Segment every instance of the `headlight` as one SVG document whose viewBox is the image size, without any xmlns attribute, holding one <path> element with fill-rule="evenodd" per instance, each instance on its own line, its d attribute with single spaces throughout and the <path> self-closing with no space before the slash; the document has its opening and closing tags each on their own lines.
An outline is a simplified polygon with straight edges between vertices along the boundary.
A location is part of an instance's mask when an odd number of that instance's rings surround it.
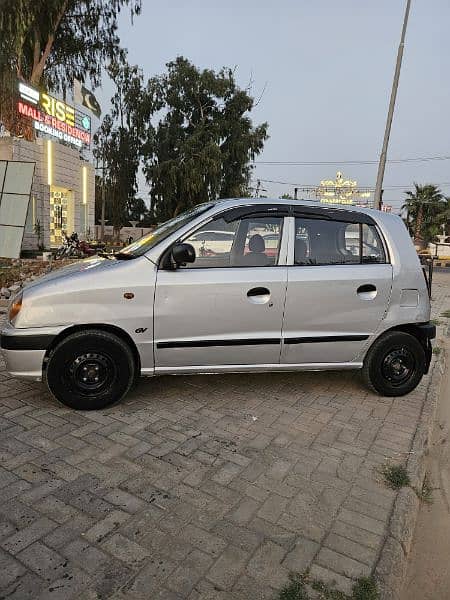
<svg viewBox="0 0 450 600">
<path fill-rule="evenodd" d="M 22 307 L 22 302 L 23 294 L 24 293 L 20 292 L 14 296 L 9 306 L 8 319 L 12 324 L 19 313 Z"/>
</svg>

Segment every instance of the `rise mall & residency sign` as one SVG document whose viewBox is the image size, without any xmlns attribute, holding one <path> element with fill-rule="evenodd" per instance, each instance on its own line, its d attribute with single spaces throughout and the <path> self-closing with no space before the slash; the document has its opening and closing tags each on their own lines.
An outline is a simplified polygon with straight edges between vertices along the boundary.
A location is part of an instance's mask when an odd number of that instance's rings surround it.
<svg viewBox="0 0 450 600">
<path fill-rule="evenodd" d="M 20 99 L 17 105 L 17 109 L 20 114 L 33 120 L 34 128 L 38 131 L 59 139 L 78 148 L 89 146 L 91 139 L 91 122 L 90 117 L 82 113 L 63 101 L 20 82 L 19 87 L 19 93 Z"/>
</svg>

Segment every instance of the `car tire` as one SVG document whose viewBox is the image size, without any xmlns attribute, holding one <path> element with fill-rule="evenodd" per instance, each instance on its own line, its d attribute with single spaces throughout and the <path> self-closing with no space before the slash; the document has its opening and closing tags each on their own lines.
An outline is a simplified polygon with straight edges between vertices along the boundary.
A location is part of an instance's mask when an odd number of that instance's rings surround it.
<svg viewBox="0 0 450 600">
<path fill-rule="evenodd" d="M 426 359 L 425 352 L 419 340 L 412 335 L 399 331 L 389 331 L 376 340 L 369 350 L 365 358 L 362 371 L 364 381 L 369 388 L 384 396 L 402 396 L 408 394 L 417 387 L 426 369 Z"/>
<path fill-rule="evenodd" d="M 65 338 L 50 352 L 45 371 L 45 379 L 49 389 L 55 398 L 68 407 L 78 410 L 95 410 L 107 407 L 120 400 L 127 394 L 135 379 L 136 368 L 133 354 L 128 344 L 119 337 L 111 333 L 100 330 L 78 331 Z"/>
</svg>

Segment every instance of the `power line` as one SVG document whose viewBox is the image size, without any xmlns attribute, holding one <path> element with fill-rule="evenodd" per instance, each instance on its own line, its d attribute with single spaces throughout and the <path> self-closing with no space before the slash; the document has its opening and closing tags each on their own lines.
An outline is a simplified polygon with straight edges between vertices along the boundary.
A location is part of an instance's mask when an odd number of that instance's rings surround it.
<svg viewBox="0 0 450 600">
<path fill-rule="evenodd" d="M 261 178 L 260 181 L 262 182 L 293 186 L 307 188 L 313 188 L 315 189 L 319 187 L 317 184 L 304 184 L 293 182 L 289 182 L 277 180 L 270 180 Z M 410 183 L 405 185 L 400 185 L 384 186 L 383 190 L 408 189 L 412 187 Z M 450 182 L 434 183 L 433 185 L 440 187 L 450 186 Z M 368 186 L 358 185 L 358 188 L 361 188 L 374 190 L 374 186 Z"/>
<path fill-rule="evenodd" d="M 378 160 L 340 160 L 336 161 L 253 161 L 252 164 L 261 165 L 274 165 L 297 166 L 347 165 L 367 165 L 378 164 Z M 450 156 L 444 155 L 439 156 L 415 157 L 400 159 L 390 159 L 386 161 L 392 164 L 422 162 L 441 161 L 450 160 Z"/>
</svg>

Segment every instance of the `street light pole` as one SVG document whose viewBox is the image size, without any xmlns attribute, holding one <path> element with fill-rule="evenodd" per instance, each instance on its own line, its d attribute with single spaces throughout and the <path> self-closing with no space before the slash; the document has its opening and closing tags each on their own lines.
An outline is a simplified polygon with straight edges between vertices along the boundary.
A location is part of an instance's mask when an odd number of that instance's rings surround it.
<svg viewBox="0 0 450 600">
<path fill-rule="evenodd" d="M 390 135 L 393 116 L 398 87 L 400 73 L 403 55 L 404 44 L 408 20 L 410 8 L 411 0 L 407 0 L 400 42 L 398 50 L 395 70 L 391 93 L 389 106 L 385 130 L 382 149 L 379 162 L 374 200 L 375 209 L 381 210 L 382 194 L 382 189 L 386 162 L 387 152 Z"/>
</svg>

